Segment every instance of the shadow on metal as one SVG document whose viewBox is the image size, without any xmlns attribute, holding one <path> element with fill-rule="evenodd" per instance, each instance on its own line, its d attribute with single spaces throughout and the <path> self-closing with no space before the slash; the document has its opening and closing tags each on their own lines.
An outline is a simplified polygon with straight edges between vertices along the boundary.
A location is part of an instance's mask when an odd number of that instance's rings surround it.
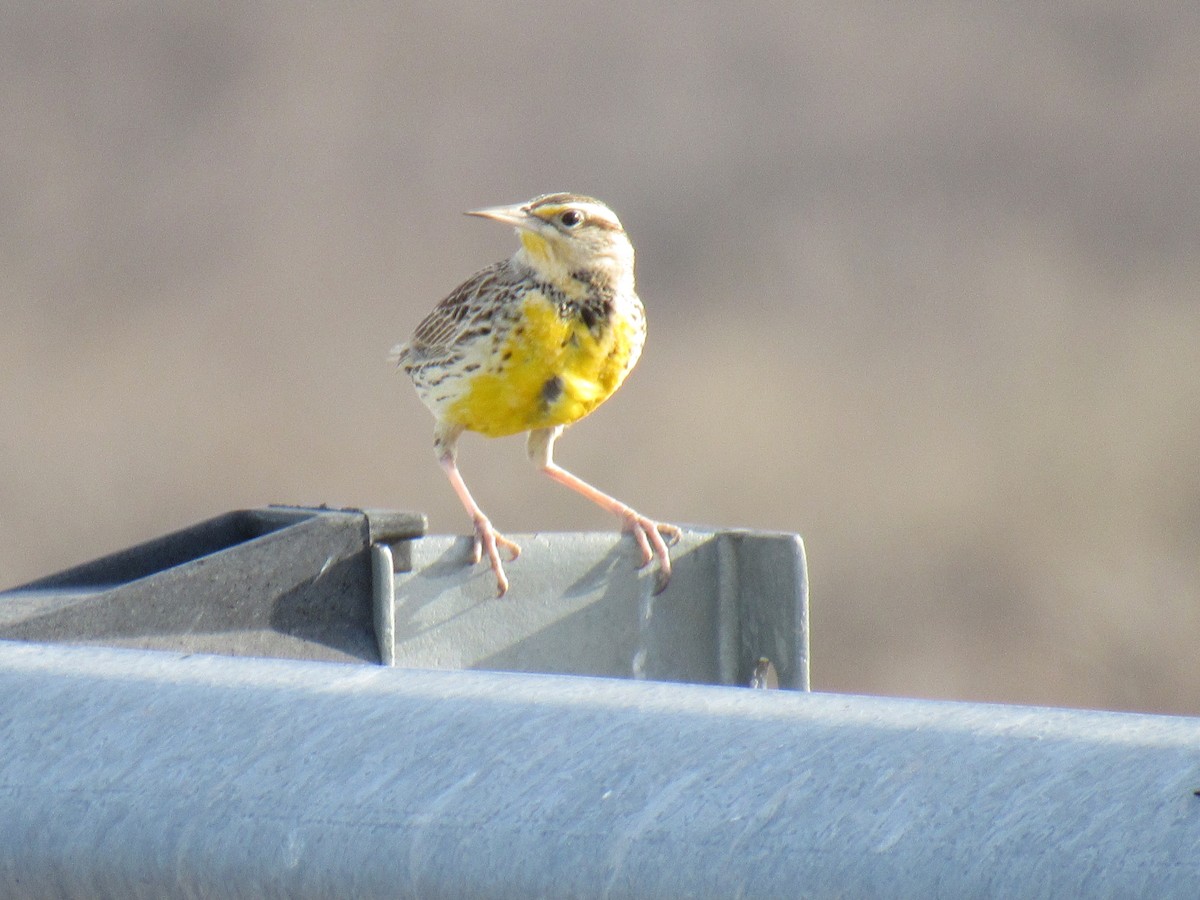
<svg viewBox="0 0 1200 900">
<path fill-rule="evenodd" d="M 807 599 L 803 547 L 795 535 L 687 530 L 673 550 L 674 572 L 669 588 L 655 597 L 653 570 L 637 570 L 635 545 L 630 537 L 591 533 L 510 535 L 523 547 L 521 557 L 508 567 L 513 587 L 503 599 L 494 598 L 494 578 L 484 566 L 466 569 L 469 540 L 450 537 L 427 537 L 411 545 L 411 571 L 395 573 L 395 660 L 400 665 L 428 668 L 464 668 L 590 675 L 711 684 L 748 685 L 759 657 L 770 657 L 780 675 L 781 687 L 808 689 Z"/>
<path fill-rule="evenodd" d="M 273 507 L 230 513 L 0 594 L 0 638 L 239 655 L 377 662 L 380 658 L 373 627 L 370 546 L 373 540 L 416 536 L 424 532 L 424 518 L 413 514 Z"/>
</svg>

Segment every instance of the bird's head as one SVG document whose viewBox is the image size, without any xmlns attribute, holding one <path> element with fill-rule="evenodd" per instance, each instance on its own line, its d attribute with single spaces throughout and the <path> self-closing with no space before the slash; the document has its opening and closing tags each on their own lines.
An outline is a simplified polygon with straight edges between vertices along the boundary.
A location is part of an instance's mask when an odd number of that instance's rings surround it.
<svg viewBox="0 0 1200 900">
<path fill-rule="evenodd" d="M 466 214 L 491 219 L 514 226 L 523 244 L 518 257 L 554 282 L 574 273 L 585 272 L 605 277 L 613 283 L 633 280 L 634 249 L 616 215 L 603 203 L 593 198 L 567 193 L 555 193 L 540 196 L 526 203 L 471 211 Z"/>
</svg>

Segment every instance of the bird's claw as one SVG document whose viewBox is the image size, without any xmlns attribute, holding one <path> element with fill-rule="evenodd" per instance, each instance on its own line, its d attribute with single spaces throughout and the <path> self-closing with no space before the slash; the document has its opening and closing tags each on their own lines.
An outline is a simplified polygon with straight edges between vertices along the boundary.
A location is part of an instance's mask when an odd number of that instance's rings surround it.
<svg viewBox="0 0 1200 900">
<path fill-rule="evenodd" d="M 509 582 L 504 569 L 499 550 L 502 548 L 508 553 L 510 562 L 517 559 L 521 551 L 519 545 L 498 533 L 486 518 L 476 519 L 472 553 L 472 561 L 474 565 L 482 561 L 485 553 L 497 580 L 498 596 L 503 596 L 509 588 Z"/>
<path fill-rule="evenodd" d="M 625 516 L 624 531 L 633 535 L 643 558 L 637 568 L 643 568 L 655 559 L 659 565 L 653 595 L 661 594 L 669 584 L 672 569 L 669 548 L 680 540 L 681 530 L 673 525 L 657 522 L 630 510 Z"/>
</svg>

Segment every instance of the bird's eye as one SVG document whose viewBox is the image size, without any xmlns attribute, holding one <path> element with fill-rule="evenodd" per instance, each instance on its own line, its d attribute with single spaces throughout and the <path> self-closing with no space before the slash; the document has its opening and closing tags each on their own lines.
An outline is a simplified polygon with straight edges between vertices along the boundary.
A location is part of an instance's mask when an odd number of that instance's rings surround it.
<svg viewBox="0 0 1200 900">
<path fill-rule="evenodd" d="M 583 222 L 584 218 L 582 213 L 573 209 L 569 209 L 560 214 L 559 219 L 562 225 L 568 228 L 572 228 L 576 227 Z"/>
</svg>

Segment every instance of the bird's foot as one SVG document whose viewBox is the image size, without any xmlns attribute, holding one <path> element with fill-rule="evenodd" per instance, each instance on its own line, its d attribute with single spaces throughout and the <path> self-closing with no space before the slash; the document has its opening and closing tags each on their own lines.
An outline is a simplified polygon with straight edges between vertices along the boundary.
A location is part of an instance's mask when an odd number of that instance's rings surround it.
<svg viewBox="0 0 1200 900">
<path fill-rule="evenodd" d="M 475 565 L 482 561 L 485 552 L 497 580 L 498 596 L 503 596 L 508 590 L 509 582 L 504 570 L 499 550 L 503 548 L 509 555 L 510 562 L 518 558 L 521 551 L 519 545 L 498 533 L 484 515 L 475 519 L 475 532 L 473 542 L 472 561 Z"/>
<path fill-rule="evenodd" d="M 654 560 L 658 560 L 659 568 L 653 593 L 657 595 L 667 588 L 671 575 L 671 562 L 668 548 L 680 540 L 681 530 L 673 525 L 654 521 L 631 509 L 622 515 L 624 522 L 623 531 L 632 534 L 643 558 L 638 568 L 643 568 Z"/>
</svg>

